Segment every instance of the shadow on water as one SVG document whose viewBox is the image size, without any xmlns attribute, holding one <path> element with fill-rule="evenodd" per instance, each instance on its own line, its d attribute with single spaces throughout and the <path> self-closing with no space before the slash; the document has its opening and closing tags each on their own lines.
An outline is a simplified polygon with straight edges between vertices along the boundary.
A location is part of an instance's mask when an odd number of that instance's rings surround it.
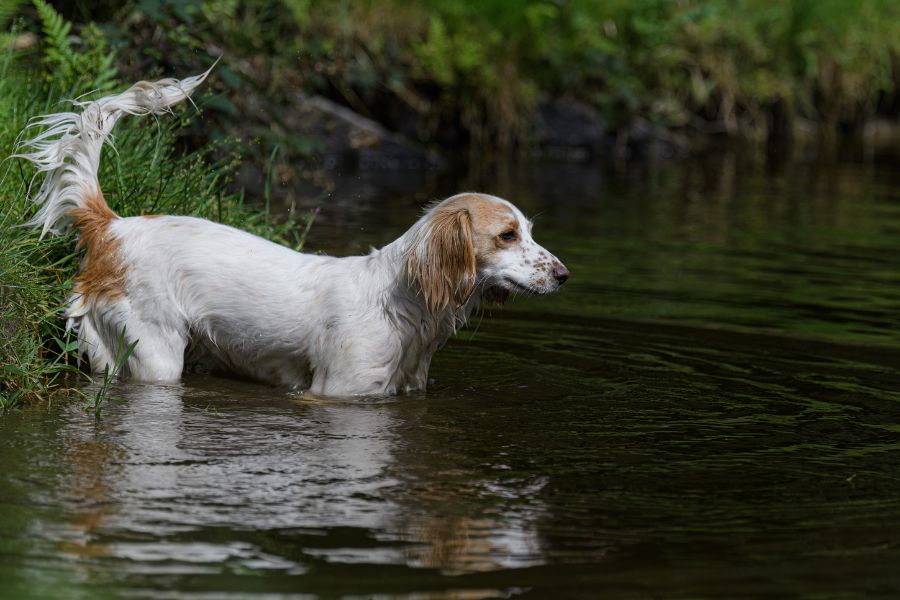
<svg viewBox="0 0 900 600">
<path fill-rule="evenodd" d="M 511 198 L 537 219 L 536 237 L 566 261 L 574 277 L 559 296 L 520 300 L 479 317 L 436 356 L 429 393 L 390 399 L 322 400 L 239 382 L 192 375 L 173 386 L 122 384 L 116 392 L 129 401 L 108 407 L 100 423 L 70 404 L 30 409 L 0 422 L 0 595 L 11 597 L 240 597 L 253 594 L 370 597 L 610 596 L 615 597 L 893 597 L 899 593 L 900 485 L 900 349 L 896 316 L 900 307 L 900 202 L 895 171 L 877 166 L 790 164 L 776 171 L 728 156 L 715 161 L 613 169 L 544 165 L 403 185 L 397 179 L 384 185 L 348 178 L 337 202 L 326 205 L 308 243 L 338 255 L 382 244 L 408 227 L 423 201 L 461 189 L 481 188 Z"/>
</svg>

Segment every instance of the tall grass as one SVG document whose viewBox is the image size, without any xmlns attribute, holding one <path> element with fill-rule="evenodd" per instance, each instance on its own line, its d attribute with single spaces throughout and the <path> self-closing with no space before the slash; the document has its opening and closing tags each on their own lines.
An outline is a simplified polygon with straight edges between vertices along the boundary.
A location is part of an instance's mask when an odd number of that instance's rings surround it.
<svg viewBox="0 0 900 600">
<path fill-rule="evenodd" d="M 35 173 L 25 161 L 7 160 L 0 164 L 0 409 L 9 410 L 26 401 L 51 398 L 63 373 L 76 370 L 74 346 L 64 330 L 60 312 L 78 264 L 72 233 L 39 241 L 37 232 L 20 226 L 34 211 L 28 200 Z M 241 228 L 288 245 L 297 246 L 297 223 L 272 221 L 268 215 L 245 206 L 243 194 L 224 192 L 234 175 L 239 160 L 236 149 L 223 142 L 188 153 L 180 151 L 183 126 L 198 115 L 189 103 L 173 117 L 123 119 L 115 131 L 115 151 L 106 150 L 101 161 L 100 180 L 106 198 L 113 210 L 124 217 L 154 212 L 200 216 Z M 69 25 L 48 5 L 38 0 L 36 6 L 42 18 L 44 34 L 40 53 L 5 49 L 0 64 L 0 157 L 12 155 L 18 137 L 32 116 L 66 110 L 65 100 L 95 89 L 88 99 L 131 84 L 119 81 L 107 40 L 96 28 L 93 36 L 72 39 L 68 34 Z M 204 103 L 202 96 L 195 101 L 202 107 Z"/>
<path fill-rule="evenodd" d="M 51 239 L 38 244 L 35 233 L 22 228 L 21 224 L 29 214 L 27 198 L 30 170 L 25 166 L 7 161 L 0 168 L 0 295 L 0 408 L 7 410 L 26 400 L 48 397 L 55 379 L 69 367 L 64 357 L 67 341 L 53 342 L 64 338 L 57 312 L 74 260 L 67 252 L 65 239 Z M 7 156 L 12 153 L 17 136 L 26 123 L 28 117 L 49 107 L 45 95 L 32 77 L 37 73 L 22 70 L 12 50 L 6 50 L 0 69 L 0 155 Z"/>
</svg>

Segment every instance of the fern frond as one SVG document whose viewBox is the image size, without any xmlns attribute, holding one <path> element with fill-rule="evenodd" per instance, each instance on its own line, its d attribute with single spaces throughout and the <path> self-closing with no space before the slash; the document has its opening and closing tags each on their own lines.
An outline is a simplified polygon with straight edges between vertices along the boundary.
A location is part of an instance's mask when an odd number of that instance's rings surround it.
<svg viewBox="0 0 900 600">
<path fill-rule="evenodd" d="M 72 48 L 69 38 L 72 28 L 72 24 L 64 19 L 46 0 L 32 0 L 41 20 L 44 37 L 44 53 L 43 62 L 55 71 L 55 76 L 68 82 L 73 78 L 78 57 Z"/>
<path fill-rule="evenodd" d="M 80 37 L 72 37 L 72 23 L 63 18 L 46 0 L 32 0 L 42 21 L 43 36 L 43 62 L 48 69 L 47 81 L 64 94 L 80 94 L 87 90 L 102 92 L 107 92 L 115 87 L 117 74 L 116 63 L 116 54 L 110 49 L 104 34 L 92 23 L 82 29 Z"/>
<path fill-rule="evenodd" d="M 102 92 L 107 92 L 116 86 L 116 80 L 118 73 L 116 65 L 117 57 L 116 53 L 110 49 L 105 34 L 92 22 L 86 29 L 85 38 L 85 49 L 82 55 L 83 69 L 92 76 L 91 85 L 92 89 Z"/>
</svg>

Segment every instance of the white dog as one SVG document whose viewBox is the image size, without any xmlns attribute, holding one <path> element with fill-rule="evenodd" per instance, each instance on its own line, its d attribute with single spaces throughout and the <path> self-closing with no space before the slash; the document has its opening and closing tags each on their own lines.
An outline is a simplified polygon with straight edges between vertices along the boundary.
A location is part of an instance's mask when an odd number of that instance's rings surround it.
<svg viewBox="0 0 900 600">
<path fill-rule="evenodd" d="M 84 256 L 67 309 L 68 325 L 76 330 L 79 352 L 96 372 L 114 363 L 124 330 L 125 342 L 138 342 L 124 369 L 124 376 L 147 381 L 179 380 L 188 350 L 201 353 L 216 369 L 326 395 L 392 394 L 425 388 L 432 355 L 483 300 L 503 302 L 510 293 L 543 294 L 557 290 L 570 274 L 559 260 L 532 240 L 532 225 L 514 205 L 497 197 L 473 193 L 460 194 L 433 205 L 402 237 L 368 255 L 339 258 L 299 253 L 239 230 L 199 218 L 155 215 L 120 218 L 106 205 L 97 176 L 102 147 L 119 116 L 161 113 L 188 97 L 209 72 L 188 79 L 138 83 L 127 91 L 91 102 L 75 103 L 82 112 L 54 114 L 38 118 L 30 125 L 47 129 L 24 144 L 18 156 L 32 162 L 46 177 L 33 202 L 41 207 L 32 221 L 45 234 L 70 225 L 77 228 Z"/>
</svg>

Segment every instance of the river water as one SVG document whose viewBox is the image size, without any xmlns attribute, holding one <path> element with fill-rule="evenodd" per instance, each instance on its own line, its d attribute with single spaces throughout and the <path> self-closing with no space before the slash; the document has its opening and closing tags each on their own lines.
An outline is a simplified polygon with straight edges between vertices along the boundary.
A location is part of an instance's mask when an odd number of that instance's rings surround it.
<svg viewBox="0 0 900 600">
<path fill-rule="evenodd" d="M 113 391 L 126 401 L 108 406 L 99 422 L 73 403 L 32 408 L 0 418 L 0 596 L 12 598 L 232 598 L 253 597 L 442 598 L 525 597 L 692 598 L 894 598 L 900 595 L 900 175 L 893 165 L 789 162 L 777 166 L 728 154 L 711 160 L 599 167 L 535 164 L 506 168 L 479 167 L 461 176 L 429 179 L 400 175 L 367 180 L 345 175 L 313 228 L 307 248 L 332 253 L 361 252 L 395 238 L 413 221 L 424 201 L 474 187 L 508 197 L 536 219 L 535 237 L 565 261 L 573 277 L 556 296 L 522 299 L 478 317 L 435 357 L 429 392 L 396 398 L 315 399 L 245 382 L 191 374 L 176 386 L 121 384 Z"/>
</svg>

